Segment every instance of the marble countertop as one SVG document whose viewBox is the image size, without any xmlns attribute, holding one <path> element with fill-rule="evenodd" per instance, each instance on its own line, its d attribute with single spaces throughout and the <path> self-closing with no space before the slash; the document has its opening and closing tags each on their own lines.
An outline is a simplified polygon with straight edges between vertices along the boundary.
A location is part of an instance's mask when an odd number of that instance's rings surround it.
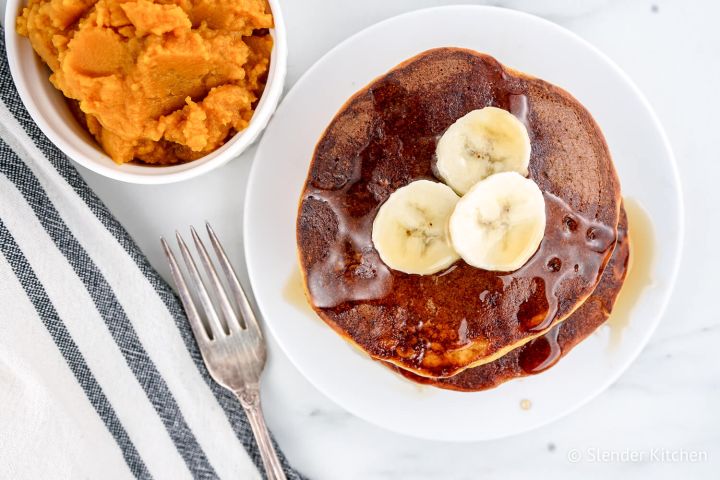
<svg viewBox="0 0 720 480">
<path fill-rule="evenodd" d="M 715 348 L 720 342 L 720 310 L 713 305 L 719 283 L 712 273 L 720 270 L 720 249 L 715 247 L 720 236 L 720 187 L 720 156 L 716 142 L 720 99 L 715 91 L 720 83 L 720 3 L 713 0 L 584 0 L 507 0 L 483 2 L 527 11 L 559 23 L 593 43 L 619 64 L 647 95 L 668 132 L 678 160 L 686 201 L 687 232 L 683 262 L 675 293 L 660 327 L 639 358 L 611 388 L 575 413 L 541 429 L 503 440 L 463 444 L 425 441 L 396 435 L 351 416 L 314 389 L 273 343 L 264 387 L 266 415 L 276 438 L 294 465 L 311 479 L 429 479 L 524 478 L 550 471 L 555 479 L 585 477 L 656 478 L 716 478 L 720 460 L 720 364 Z M 175 185 L 145 186 L 116 183 L 81 168 L 81 173 L 133 236 L 153 264 L 167 279 L 169 275 L 158 241 L 159 235 L 171 233 L 176 227 L 210 221 L 220 233 L 235 264 L 242 265 L 242 211 L 246 181 L 255 150 L 251 149 L 224 167 L 202 177 Z M 287 89 L 323 54 L 344 38 L 378 21 L 409 10 L 454 2 L 423 0 L 312 0 L 294 1 L 282 1 L 288 32 L 290 50 Z M 691 452 L 700 452 L 699 461 L 692 461 Z"/>
</svg>

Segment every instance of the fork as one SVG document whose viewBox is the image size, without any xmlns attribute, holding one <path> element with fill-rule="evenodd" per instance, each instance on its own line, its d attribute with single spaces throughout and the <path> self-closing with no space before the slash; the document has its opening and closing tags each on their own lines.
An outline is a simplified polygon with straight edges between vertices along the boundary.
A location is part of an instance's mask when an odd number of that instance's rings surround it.
<svg viewBox="0 0 720 480">
<path fill-rule="evenodd" d="M 212 378 L 223 387 L 233 392 L 244 409 L 256 439 L 268 480 L 286 480 L 285 475 L 270 437 L 262 411 L 259 392 L 259 382 L 266 360 L 266 346 L 260 326 L 234 270 L 222 246 L 210 224 L 206 222 L 206 229 L 235 305 L 233 306 L 204 245 L 195 229 L 191 227 L 192 238 L 210 284 L 205 284 L 190 252 L 181 235 L 176 230 L 176 238 L 189 275 L 190 282 L 205 314 L 205 322 L 196 308 L 191 292 L 171 248 L 166 240 L 161 237 L 161 243 L 169 262 L 172 275 L 205 364 Z M 213 304 L 219 304 L 219 314 Z"/>
</svg>

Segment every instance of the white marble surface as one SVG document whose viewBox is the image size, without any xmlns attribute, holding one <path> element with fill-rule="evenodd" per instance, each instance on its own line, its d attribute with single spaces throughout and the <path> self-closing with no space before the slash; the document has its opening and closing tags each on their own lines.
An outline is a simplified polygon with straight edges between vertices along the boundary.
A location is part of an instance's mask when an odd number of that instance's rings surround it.
<svg viewBox="0 0 720 480">
<path fill-rule="evenodd" d="M 428 479 L 523 478 L 540 474 L 560 479 L 584 477 L 655 478 L 717 478 L 720 465 L 720 362 L 715 349 L 720 340 L 720 312 L 715 305 L 719 283 L 713 273 L 720 270 L 719 192 L 720 158 L 717 145 L 720 73 L 720 2 L 664 0 L 507 0 L 488 3 L 529 11 L 561 24 L 598 46 L 621 66 L 645 92 L 667 130 L 677 156 L 685 194 L 687 214 L 686 246 L 677 289 L 660 327 L 638 360 L 610 389 L 576 413 L 540 430 L 498 441 L 464 444 L 422 441 L 390 433 L 355 418 L 322 396 L 296 371 L 276 345 L 272 345 L 270 366 L 265 379 L 265 403 L 269 422 L 281 446 L 298 469 L 313 479 Z M 241 220 L 245 186 L 254 148 L 228 165 L 203 177 L 180 184 L 148 187 L 116 183 L 84 170 L 82 175 L 115 213 L 163 275 L 168 274 L 158 241 L 159 235 L 171 233 L 175 227 L 210 220 L 224 239 L 236 264 L 242 265 Z M 342 39 L 380 20 L 413 9 L 455 2 L 423 0 L 304 0 L 283 2 L 290 44 L 288 89 L 311 64 Z M 663 451 L 705 452 L 703 462 L 661 460 L 654 456 Z M 616 457 L 607 462 L 597 457 L 612 454 Z M 616 458 L 637 455 L 640 459 Z"/>
</svg>

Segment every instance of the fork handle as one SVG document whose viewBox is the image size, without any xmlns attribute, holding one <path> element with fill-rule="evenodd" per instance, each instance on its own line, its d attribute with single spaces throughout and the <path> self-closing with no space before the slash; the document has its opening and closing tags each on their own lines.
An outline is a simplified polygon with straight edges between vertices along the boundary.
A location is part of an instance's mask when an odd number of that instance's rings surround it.
<svg viewBox="0 0 720 480">
<path fill-rule="evenodd" d="M 243 407 L 252 429 L 259 449 L 268 480 L 286 480 L 286 476 L 278 458 L 277 453 L 271 440 L 265 421 L 261 406 L 259 390 L 245 390 L 234 392 Z"/>
</svg>

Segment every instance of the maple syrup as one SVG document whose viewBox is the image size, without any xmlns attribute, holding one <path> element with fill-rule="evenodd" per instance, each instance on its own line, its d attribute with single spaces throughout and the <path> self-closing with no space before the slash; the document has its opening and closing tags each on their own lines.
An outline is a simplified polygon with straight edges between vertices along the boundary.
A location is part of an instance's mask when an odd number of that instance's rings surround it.
<svg viewBox="0 0 720 480">
<path fill-rule="evenodd" d="M 609 318 L 606 323 L 610 330 L 610 348 L 616 348 L 622 340 L 623 332 L 631 320 L 631 315 L 635 305 L 645 289 L 652 284 L 653 280 L 651 273 L 656 249 L 656 242 L 652 223 L 648 214 L 638 202 L 631 198 L 624 198 L 624 205 L 628 219 L 628 225 L 630 253 L 626 277 L 621 290 L 616 300 Z"/>
<path fill-rule="evenodd" d="M 302 312 L 316 317 L 315 313 L 310 306 L 307 299 L 301 273 L 297 265 L 293 269 L 291 274 L 288 278 L 282 291 L 284 300 L 298 310 Z"/>
</svg>

